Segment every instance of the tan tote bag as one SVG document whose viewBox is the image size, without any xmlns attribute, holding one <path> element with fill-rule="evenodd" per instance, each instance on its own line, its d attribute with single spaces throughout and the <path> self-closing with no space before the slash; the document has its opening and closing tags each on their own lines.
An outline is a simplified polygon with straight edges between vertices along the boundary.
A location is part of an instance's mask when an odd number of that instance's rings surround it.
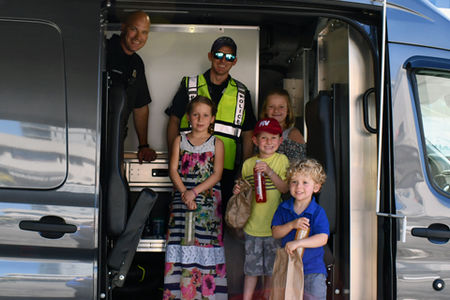
<svg viewBox="0 0 450 300">
<path fill-rule="evenodd" d="M 251 213 L 252 197 L 252 188 L 249 182 L 244 179 L 240 178 L 236 182 L 240 187 L 240 193 L 231 197 L 228 202 L 225 215 L 225 220 L 228 225 L 232 228 L 236 229 L 240 229 L 244 227 Z"/>
</svg>

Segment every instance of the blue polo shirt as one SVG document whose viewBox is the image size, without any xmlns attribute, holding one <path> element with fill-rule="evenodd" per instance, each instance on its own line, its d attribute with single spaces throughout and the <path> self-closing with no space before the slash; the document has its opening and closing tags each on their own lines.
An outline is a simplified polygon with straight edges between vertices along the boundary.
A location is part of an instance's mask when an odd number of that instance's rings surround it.
<svg viewBox="0 0 450 300">
<path fill-rule="evenodd" d="M 322 233 L 329 235 L 329 223 L 324 209 L 316 203 L 314 196 L 313 196 L 312 200 L 306 209 L 299 215 L 294 211 L 294 198 L 292 197 L 288 200 L 281 203 L 278 207 L 273 217 L 271 226 L 283 225 L 293 220 L 304 216 L 310 220 L 310 236 Z M 304 274 L 319 273 L 327 274 L 325 263 L 323 262 L 324 250 L 322 246 L 317 248 L 305 248 L 303 258 Z M 282 246 L 284 247 L 286 243 L 295 239 L 296 230 L 294 229 L 289 232 L 286 236 L 282 238 Z"/>
</svg>

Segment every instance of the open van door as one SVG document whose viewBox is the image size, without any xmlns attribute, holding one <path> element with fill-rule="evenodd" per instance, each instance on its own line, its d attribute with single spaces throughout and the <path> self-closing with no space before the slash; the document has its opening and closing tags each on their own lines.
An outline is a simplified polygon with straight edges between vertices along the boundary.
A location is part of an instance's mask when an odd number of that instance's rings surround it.
<svg viewBox="0 0 450 300">
<path fill-rule="evenodd" d="M 0 50 L 0 283 L 0 299 L 94 299 L 97 285 L 98 250 L 98 146 L 98 107 L 100 76 L 99 50 L 100 46 L 100 3 L 95 1 L 0 1 L 0 33 L 2 40 Z"/>
<path fill-rule="evenodd" d="M 387 206 L 381 210 L 392 214 L 380 214 L 384 217 L 395 217 L 392 222 L 397 227 L 392 241 L 393 267 L 396 284 L 393 290 L 397 299 L 448 299 L 448 287 L 450 275 L 450 250 L 448 242 L 450 237 L 450 132 L 448 127 L 450 123 L 450 43 L 447 37 L 450 29 L 450 22 L 428 1 L 395 0 L 387 4 L 387 41 L 386 56 L 389 60 L 388 74 L 391 85 L 389 102 L 392 108 L 392 141 L 394 188 L 391 212 Z"/>
</svg>

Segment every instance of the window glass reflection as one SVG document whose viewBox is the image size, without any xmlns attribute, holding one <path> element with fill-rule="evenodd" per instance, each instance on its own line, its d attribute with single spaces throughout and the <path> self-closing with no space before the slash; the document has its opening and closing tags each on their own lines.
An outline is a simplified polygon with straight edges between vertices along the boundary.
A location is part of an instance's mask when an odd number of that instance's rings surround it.
<svg viewBox="0 0 450 300">
<path fill-rule="evenodd" d="M 426 159 L 430 180 L 443 192 L 450 195 L 450 98 L 450 73 L 437 71 L 424 70 L 420 70 L 415 73 L 419 98 L 420 108 L 426 148 Z"/>
<path fill-rule="evenodd" d="M 67 145 L 66 141 L 67 129 L 63 46 L 60 31 L 53 25 L 42 22 L 6 20 L 0 20 L 0 35 L 2 39 L 2 44 L 8 47 L 0 47 L 0 56 L 9 58 L 2 62 L 0 76 L 0 97 L 2 105 L 0 111 L 0 188 L 17 188 L 48 189 L 57 187 L 64 182 L 67 172 Z"/>
</svg>

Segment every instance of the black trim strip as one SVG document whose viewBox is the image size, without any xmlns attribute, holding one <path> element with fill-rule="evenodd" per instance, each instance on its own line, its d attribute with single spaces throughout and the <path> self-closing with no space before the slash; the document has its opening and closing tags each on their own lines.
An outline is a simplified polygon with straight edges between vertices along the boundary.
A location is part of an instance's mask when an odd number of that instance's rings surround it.
<svg viewBox="0 0 450 300">
<path fill-rule="evenodd" d="M 423 68 L 435 70 L 448 71 L 450 70 L 450 60 L 448 59 L 434 57 L 420 56 L 414 56 L 410 58 L 404 63 L 403 68 L 408 69 L 414 69 Z"/>
</svg>

